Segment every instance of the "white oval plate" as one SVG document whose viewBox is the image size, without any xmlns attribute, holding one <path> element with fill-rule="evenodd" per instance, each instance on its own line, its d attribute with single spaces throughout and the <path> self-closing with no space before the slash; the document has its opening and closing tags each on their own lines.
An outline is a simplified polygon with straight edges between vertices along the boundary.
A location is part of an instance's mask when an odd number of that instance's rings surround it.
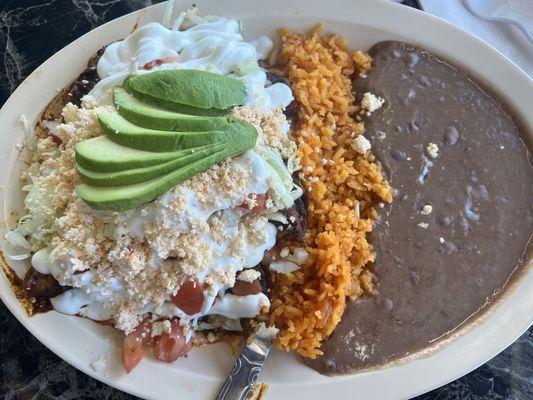
<svg viewBox="0 0 533 400">
<path fill-rule="evenodd" d="M 243 19 L 246 39 L 252 39 L 263 33 L 275 37 L 276 28 L 283 26 L 296 30 L 307 30 L 321 21 L 327 28 L 347 37 L 352 49 L 367 49 L 376 42 L 387 39 L 405 40 L 424 47 L 463 67 L 489 86 L 521 117 L 526 132 L 533 132 L 533 115 L 531 111 L 533 84 L 515 65 L 482 41 L 441 20 L 413 9 L 384 1 L 329 0 L 325 6 L 322 0 L 278 0 L 260 1 L 232 0 L 220 1 L 196 0 L 195 4 L 204 12 Z M 297 397 L 310 399 L 345 398 L 403 399 L 428 391 L 462 376 L 490 359 L 509 345 L 532 324 L 533 316 L 533 268 L 528 268 L 521 278 L 493 310 L 480 321 L 437 351 L 407 362 L 368 372 L 333 378 L 322 376 L 305 366 L 293 355 L 276 352 L 269 358 L 260 380 L 270 384 L 268 399 L 290 399 Z M 128 376 L 122 370 L 118 341 L 110 328 L 103 327 L 89 321 L 52 312 L 29 318 L 12 292 L 4 275 L 0 273 L 0 296 L 11 311 L 28 330 L 61 358 L 93 377 L 122 390 L 148 399 L 213 399 L 234 360 L 227 345 L 217 345 L 192 351 L 189 357 L 170 365 L 146 359 Z M 11 228 L 15 223 L 11 211 L 20 210 L 22 197 L 18 178 L 21 165 L 16 145 L 23 140 L 23 127 L 17 119 L 23 113 L 31 123 L 58 91 L 68 85 L 83 69 L 88 59 L 102 46 L 126 36 L 137 25 L 152 21 L 162 21 L 165 5 L 160 4 L 125 16 L 104 25 L 83 36 L 53 56 L 27 78 L 12 95 L 0 111 L 2 134 L 0 153 L 0 170 L 10 172 L 1 176 L 2 208 Z M 90 364 L 101 358 L 107 362 L 106 368 L 97 372 Z M 177 0 L 176 9 L 181 11 L 191 6 L 191 2 Z"/>
</svg>

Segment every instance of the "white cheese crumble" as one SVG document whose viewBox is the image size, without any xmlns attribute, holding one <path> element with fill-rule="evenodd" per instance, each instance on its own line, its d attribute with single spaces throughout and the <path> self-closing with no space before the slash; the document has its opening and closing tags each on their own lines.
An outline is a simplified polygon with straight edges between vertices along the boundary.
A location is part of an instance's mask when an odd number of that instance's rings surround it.
<svg viewBox="0 0 533 400">
<path fill-rule="evenodd" d="M 365 92 L 361 101 L 361 108 L 365 111 L 367 116 L 368 116 L 373 112 L 381 108 L 385 101 L 384 99 L 369 92 Z"/>
<path fill-rule="evenodd" d="M 362 135 L 357 135 L 353 140 L 351 144 L 351 147 L 358 153 L 363 155 L 367 153 L 371 148 L 371 145 L 367 138 Z"/>
<path fill-rule="evenodd" d="M 299 248 L 295 248 L 292 250 L 292 254 L 290 254 L 285 258 L 289 261 L 301 266 L 302 265 L 303 265 L 308 261 L 309 255 L 305 249 L 300 247 Z"/>
<path fill-rule="evenodd" d="M 418 223 L 417 226 L 423 229 L 427 229 L 429 226 L 429 224 L 425 222 L 420 222 L 422 223 Z"/>
<path fill-rule="evenodd" d="M 237 277 L 237 279 L 246 282 L 250 283 L 260 278 L 261 274 L 258 270 L 249 269 L 242 271 Z"/>
<path fill-rule="evenodd" d="M 168 320 L 163 320 L 161 321 L 157 321 L 152 324 L 151 335 L 151 337 L 161 336 L 164 333 L 170 333 L 171 331 L 171 322 Z"/>
<path fill-rule="evenodd" d="M 431 205 L 427 204 L 428 205 L 424 205 L 421 211 L 421 214 L 424 215 L 430 215 L 432 213 L 433 207 Z"/>
<path fill-rule="evenodd" d="M 295 142 L 289 138 L 288 134 L 290 127 L 282 108 L 276 108 L 266 111 L 262 110 L 256 105 L 246 105 L 233 108 L 231 112 L 232 115 L 253 125 L 257 130 L 259 134 L 257 141 L 258 144 L 265 144 L 277 150 L 283 158 L 289 158 L 294 155 L 296 148 Z"/>
<path fill-rule="evenodd" d="M 429 156 L 434 159 L 438 157 L 439 155 L 439 147 L 434 143 L 429 143 L 426 148 L 426 151 Z"/>
<path fill-rule="evenodd" d="M 285 274 L 293 272 L 301 268 L 300 267 L 300 266 L 295 263 L 288 261 L 275 261 L 271 263 L 270 262 L 269 269 L 275 272 Z"/>
<path fill-rule="evenodd" d="M 259 328 L 256 333 L 257 336 L 260 336 L 264 338 L 272 339 L 276 337 L 279 332 L 279 329 L 274 326 L 271 326 L 267 327 L 264 322 L 260 323 Z"/>
<path fill-rule="evenodd" d="M 281 258 L 285 258 L 290 254 L 290 250 L 289 247 L 284 247 L 280 252 L 280 256 Z"/>
</svg>

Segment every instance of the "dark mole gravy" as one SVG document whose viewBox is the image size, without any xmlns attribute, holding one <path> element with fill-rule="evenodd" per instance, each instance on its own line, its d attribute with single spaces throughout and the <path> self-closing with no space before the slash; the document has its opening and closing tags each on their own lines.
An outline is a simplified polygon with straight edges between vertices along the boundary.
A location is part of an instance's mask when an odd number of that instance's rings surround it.
<svg viewBox="0 0 533 400">
<path fill-rule="evenodd" d="M 367 137 L 391 184 L 398 191 L 392 204 L 380 210 L 371 239 L 376 255 L 374 267 L 377 292 L 374 296 L 366 296 L 348 305 L 342 320 L 330 338 L 323 344 L 324 355 L 308 364 L 323 374 L 339 374 L 380 365 L 430 346 L 476 315 L 495 299 L 515 272 L 532 253 L 528 242 L 533 230 L 533 172 L 529 153 L 516 124 L 497 99 L 483 90 L 464 73 L 423 50 L 401 42 L 381 42 L 369 50 L 374 60 L 372 70 L 365 79 L 358 78 L 353 84 L 358 100 L 367 91 L 386 99 L 386 104 L 365 121 Z M 435 143 L 439 149 L 438 158 L 431 158 L 425 149 L 429 143 Z M 432 211 L 428 216 L 422 213 L 423 205 L 432 205 Z"/>
</svg>

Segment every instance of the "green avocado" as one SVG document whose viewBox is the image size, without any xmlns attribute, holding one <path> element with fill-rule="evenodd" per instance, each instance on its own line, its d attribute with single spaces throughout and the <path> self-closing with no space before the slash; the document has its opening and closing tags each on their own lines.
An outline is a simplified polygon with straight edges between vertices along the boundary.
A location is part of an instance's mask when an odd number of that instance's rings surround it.
<svg viewBox="0 0 533 400">
<path fill-rule="evenodd" d="M 213 146 L 206 146 L 203 148 L 191 149 L 194 153 L 178 157 L 173 160 L 160 164 L 144 167 L 121 170 L 110 172 L 101 172 L 89 170 L 77 164 L 76 168 L 83 182 L 95 186 L 114 186 L 129 185 L 149 180 L 149 179 L 163 175 L 224 149 L 225 145 L 221 143 Z"/>
<path fill-rule="evenodd" d="M 228 146 L 224 150 L 218 151 L 208 156 L 177 169 L 167 174 L 139 183 L 122 186 L 110 186 L 102 187 L 85 184 L 79 185 L 76 189 L 78 195 L 93 208 L 101 210 L 107 210 L 124 211 L 132 209 L 149 202 L 171 189 L 171 188 L 208 169 L 215 164 L 226 158 L 237 154 L 245 150 L 241 148 Z"/>
<path fill-rule="evenodd" d="M 118 86 L 114 88 L 114 94 L 113 98 L 116 109 L 120 115 L 133 124 L 141 127 L 158 130 L 179 131 L 204 131 L 225 129 L 228 125 L 228 117 L 215 117 L 191 115 L 165 110 L 152 104 L 141 101 L 126 91 L 123 87 Z"/>
<path fill-rule="evenodd" d="M 129 78 L 124 82 L 123 87 L 125 90 L 136 98 L 144 102 L 166 110 L 182 114 L 185 114 L 197 116 L 206 116 L 210 117 L 221 116 L 229 115 L 229 110 L 205 109 L 186 105 L 170 101 L 163 100 L 137 91 L 130 87 L 130 80 Z"/>
<path fill-rule="evenodd" d="M 202 146 L 220 142 L 226 143 L 230 146 L 238 144 L 250 148 L 254 146 L 257 138 L 257 131 L 252 125 L 237 119 L 228 119 L 228 127 L 223 130 L 192 132 L 177 132 L 147 129 L 132 124 L 117 113 L 103 113 L 98 115 L 103 130 L 109 139 L 123 146 L 129 147 L 140 150 L 156 152 L 167 152 Z"/>
<path fill-rule="evenodd" d="M 128 78 L 127 86 L 135 92 L 168 102 L 176 103 L 203 109 L 225 110 L 231 107 L 244 104 L 246 92 L 244 83 L 237 79 L 214 73 L 191 69 L 176 69 L 172 70 L 161 70 L 149 73 L 134 75 Z"/>
<path fill-rule="evenodd" d="M 98 117 L 105 136 L 87 140 L 76 144 L 76 167 L 83 183 L 76 188 L 78 195 L 93 208 L 120 211 L 129 210 L 151 201 L 173 187 L 206 170 L 226 158 L 235 156 L 255 146 L 258 133 L 253 125 L 227 115 L 230 108 L 245 103 L 245 88 L 242 81 L 217 74 L 195 70 L 162 70 L 133 76 L 124 81 L 124 87 L 114 87 L 114 101 L 117 112 L 100 113 Z"/>
<path fill-rule="evenodd" d="M 76 146 L 76 161 L 78 165 L 87 170 L 98 172 L 113 172 L 125 170 L 132 168 L 142 168 L 165 163 L 194 153 L 206 149 L 216 148 L 217 144 L 177 151 L 161 152 L 152 152 L 134 149 L 115 143 L 105 136 L 101 136 L 80 142 Z"/>
</svg>

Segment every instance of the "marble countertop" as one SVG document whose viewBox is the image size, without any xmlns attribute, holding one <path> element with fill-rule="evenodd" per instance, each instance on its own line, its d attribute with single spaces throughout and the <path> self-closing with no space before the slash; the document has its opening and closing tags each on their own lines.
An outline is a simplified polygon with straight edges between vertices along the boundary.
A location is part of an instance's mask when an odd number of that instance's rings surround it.
<svg viewBox="0 0 533 400">
<path fill-rule="evenodd" d="M 4 103 L 22 80 L 44 61 L 57 51 L 83 34 L 103 23 L 127 13 L 160 1 L 139 0 L 1 0 L 0 5 L 0 104 Z M 134 399 L 134 397 L 123 393 L 95 380 L 80 372 L 53 354 L 23 328 L 1 302 L 0 304 L 0 398 L 6 400 L 47 399 Z M 418 400 L 528 400 L 533 399 L 533 327 L 501 354 L 471 373 L 445 386 L 416 398 Z M 416 0 L 403 2 L 416 7 Z"/>
</svg>

